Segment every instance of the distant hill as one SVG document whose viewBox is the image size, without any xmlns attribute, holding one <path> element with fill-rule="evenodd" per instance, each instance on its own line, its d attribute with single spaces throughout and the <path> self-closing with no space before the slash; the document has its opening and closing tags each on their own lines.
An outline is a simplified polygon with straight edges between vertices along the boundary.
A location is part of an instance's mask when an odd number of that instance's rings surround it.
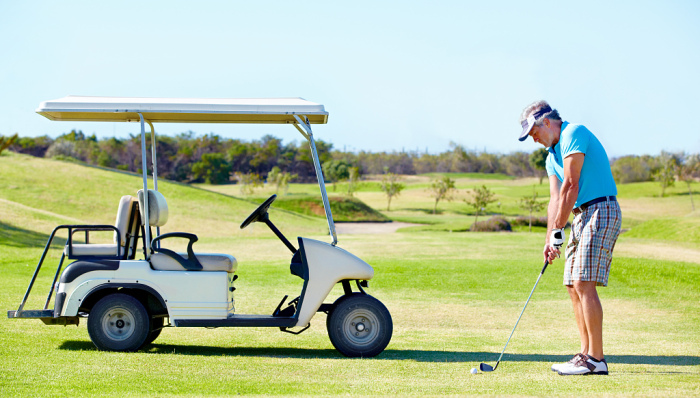
<svg viewBox="0 0 700 398">
<path fill-rule="evenodd" d="M 142 178 L 133 174 L 87 166 L 80 164 L 5 152 L 0 158 L 0 220 L 7 227 L 47 234 L 58 224 L 86 223 L 91 224 L 114 224 L 119 199 L 124 195 L 136 195 L 138 190 L 142 188 Z M 169 222 L 162 228 L 163 232 L 185 231 L 197 234 L 200 238 L 205 237 L 264 235 L 270 234 L 266 227 L 241 230 L 238 226 L 260 203 L 256 201 L 247 200 L 165 180 L 159 180 L 159 190 L 166 198 L 169 209 Z M 327 234 L 325 223 L 322 219 L 288 211 L 280 211 L 274 203 L 270 213 L 275 225 L 293 234 Z"/>
</svg>

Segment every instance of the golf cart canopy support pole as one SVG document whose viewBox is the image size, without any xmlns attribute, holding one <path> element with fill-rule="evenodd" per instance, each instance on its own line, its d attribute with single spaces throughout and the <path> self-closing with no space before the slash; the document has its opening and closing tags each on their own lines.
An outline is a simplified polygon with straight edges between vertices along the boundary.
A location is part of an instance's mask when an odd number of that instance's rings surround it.
<svg viewBox="0 0 700 398">
<path fill-rule="evenodd" d="M 156 141 L 155 130 L 153 125 L 150 121 L 146 120 L 149 125 L 151 129 L 151 140 L 152 162 L 152 166 L 153 168 L 152 173 L 154 184 L 154 190 L 158 192 L 158 183 L 157 162 L 157 158 Z M 156 236 L 159 237 L 160 235 L 160 225 L 156 229 Z M 160 244 L 160 241 L 158 241 L 158 248 Z"/>
<path fill-rule="evenodd" d="M 143 183 L 144 203 L 143 216 L 144 214 L 144 231 L 146 243 L 146 259 L 150 259 L 150 248 L 151 242 L 149 218 L 149 204 L 147 166 L 147 158 L 145 134 L 145 125 L 143 116 L 139 111 L 138 115 L 140 119 L 141 132 L 142 166 Z"/>
<path fill-rule="evenodd" d="M 304 115 L 304 119 L 300 118 L 298 114 L 293 116 L 297 120 L 298 124 L 294 124 L 295 126 L 309 142 L 311 148 L 313 160 L 319 185 L 321 191 L 324 208 L 326 215 L 329 231 L 333 241 L 332 244 L 334 247 L 337 243 L 337 237 L 329 202 L 325 186 L 324 178 L 320 164 L 314 139 L 310 124 L 308 123 L 308 119 Z"/>
</svg>

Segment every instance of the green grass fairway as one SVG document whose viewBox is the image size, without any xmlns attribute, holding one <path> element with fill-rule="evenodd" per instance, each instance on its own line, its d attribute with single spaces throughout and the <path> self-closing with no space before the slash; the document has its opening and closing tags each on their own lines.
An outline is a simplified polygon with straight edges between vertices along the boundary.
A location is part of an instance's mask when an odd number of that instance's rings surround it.
<svg viewBox="0 0 700 398">
<path fill-rule="evenodd" d="M 651 182 L 634 191 L 621 188 L 620 201 L 624 212 L 635 215 L 616 246 L 609 287 L 599 289 L 605 313 L 605 348 L 611 374 L 606 377 L 562 377 L 548 370 L 553 362 L 567 361 L 579 348 L 569 297 L 562 285 L 563 260 L 558 260 L 545 272 L 496 372 L 473 375 L 468 371 L 483 361 L 494 365 L 541 270 L 542 232 L 486 233 L 422 231 L 388 234 L 339 235 L 339 246 L 367 261 L 376 269 L 367 291 L 387 305 L 394 322 L 394 337 L 384 353 L 373 359 L 347 359 L 334 350 L 327 336 L 324 314 L 315 315 L 310 329 L 297 337 L 272 328 L 167 328 L 153 344 L 136 353 L 98 352 L 88 338 L 85 318 L 79 326 L 44 326 L 40 321 L 0 319 L 0 397 L 61 397 L 106 396 L 146 397 L 267 395 L 288 396 L 405 396 L 470 395 L 509 396 L 700 396 L 700 244 L 696 232 L 699 213 L 676 209 L 685 203 L 681 187 L 666 198 L 656 198 Z M 120 195 L 136 193 L 140 177 L 71 164 L 9 154 L 0 157 L 0 302 L 5 310 L 17 309 L 50 231 L 59 223 L 112 223 Z M 162 182 L 172 217 L 163 232 L 188 231 L 200 235 L 195 251 L 231 253 L 239 260 L 236 303 L 238 313 L 270 314 L 285 294 L 295 297 L 301 290 L 301 280 L 289 273 L 290 252 L 262 225 L 241 231 L 237 226 L 256 206 L 257 200 L 239 199 L 237 192 L 221 192 Z M 402 217 L 432 224 L 468 224 L 473 217 L 458 203 L 440 204 L 441 215 L 429 215 L 432 204 L 422 188 L 430 177 L 415 176 L 388 213 L 379 191 L 367 189 L 356 196 L 393 219 Z M 503 214 L 523 214 L 511 201 L 530 192 L 536 180 L 479 180 L 466 176 L 457 180 L 461 190 L 483 183 L 498 190 Z M 323 219 L 273 209 L 271 218 L 289 238 L 303 235 L 328 242 Z M 59 254 L 57 247 L 40 275 L 27 309 L 43 307 Z M 294 184 L 289 192 L 311 193 L 311 185 Z M 337 286 L 328 298 L 329 303 L 343 293 Z"/>
</svg>

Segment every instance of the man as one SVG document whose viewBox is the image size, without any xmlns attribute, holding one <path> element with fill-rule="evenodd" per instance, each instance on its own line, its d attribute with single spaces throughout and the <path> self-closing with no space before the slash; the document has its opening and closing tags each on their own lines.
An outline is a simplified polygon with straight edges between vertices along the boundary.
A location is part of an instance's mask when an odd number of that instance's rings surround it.
<svg viewBox="0 0 700 398">
<path fill-rule="evenodd" d="M 548 228 L 543 253 L 545 259 L 550 263 L 560 255 L 560 248 L 565 238 L 564 228 L 571 212 L 575 213 L 570 238 L 566 248 L 564 282 L 571 299 L 581 344 L 580 353 L 566 363 L 554 364 L 551 369 L 562 375 L 576 375 L 587 374 L 608 375 L 608 366 L 604 357 L 602 333 L 603 310 L 596 290 L 596 286 L 607 286 L 613 249 L 621 228 L 621 212 L 615 196 L 617 191 L 606 152 L 600 142 L 586 127 L 562 121 L 557 110 L 551 108 L 547 101 L 538 101 L 525 108 L 520 118 L 523 129 L 518 140 L 523 141 L 529 136 L 549 150 L 546 167 L 550 183 L 550 200 L 548 208 Z"/>
</svg>

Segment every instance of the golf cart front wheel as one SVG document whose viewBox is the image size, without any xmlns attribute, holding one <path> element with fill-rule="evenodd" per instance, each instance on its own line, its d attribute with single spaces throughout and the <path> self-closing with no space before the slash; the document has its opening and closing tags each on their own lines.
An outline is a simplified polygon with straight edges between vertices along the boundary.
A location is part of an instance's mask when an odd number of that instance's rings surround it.
<svg viewBox="0 0 700 398">
<path fill-rule="evenodd" d="M 93 343 L 99 350 L 114 351 L 136 351 L 141 347 L 149 336 L 150 330 L 150 322 L 147 310 L 137 299 L 129 295 L 117 293 L 106 296 L 98 301 L 91 310 L 88 319 L 88 332 Z"/>
<path fill-rule="evenodd" d="M 383 351 L 391 340 L 393 329 L 393 323 L 389 312 L 381 302 L 373 297 L 365 294 L 354 294 L 345 296 L 337 300 L 327 318 L 327 328 L 330 340 L 335 348 L 344 355 L 350 357 L 374 357 Z"/>
</svg>

